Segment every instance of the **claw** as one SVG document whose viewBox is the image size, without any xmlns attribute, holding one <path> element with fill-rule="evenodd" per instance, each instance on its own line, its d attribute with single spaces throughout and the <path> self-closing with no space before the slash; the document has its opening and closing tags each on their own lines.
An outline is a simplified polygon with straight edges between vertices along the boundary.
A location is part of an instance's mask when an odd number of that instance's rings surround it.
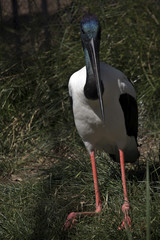
<svg viewBox="0 0 160 240">
<path fill-rule="evenodd" d="M 118 230 L 127 229 L 127 227 L 131 228 L 131 220 L 128 214 L 129 209 L 130 205 L 129 205 L 128 201 L 125 201 L 123 205 L 122 206 L 122 212 L 123 212 L 125 217 L 120 227 L 118 227 Z"/>
<path fill-rule="evenodd" d="M 125 218 L 122 223 L 120 227 L 118 227 L 118 231 L 119 230 L 127 229 L 127 227 L 131 228 L 131 220 L 129 216 L 125 216 Z"/>
<path fill-rule="evenodd" d="M 75 212 L 71 212 L 68 216 L 66 221 L 64 225 L 64 228 L 63 228 L 65 232 L 69 227 L 71 229 L 76 220 L 77 214 Z"/>
</svg>

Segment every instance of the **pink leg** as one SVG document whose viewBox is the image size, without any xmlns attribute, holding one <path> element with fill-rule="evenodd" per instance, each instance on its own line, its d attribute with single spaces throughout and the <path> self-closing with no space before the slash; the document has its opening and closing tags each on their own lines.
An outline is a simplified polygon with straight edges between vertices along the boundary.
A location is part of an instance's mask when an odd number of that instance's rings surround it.
<svg viewBox="0 0 160 240">
<path fill-rule="evenodd" d="M 99 194 L 98 180 L 96 168 L 95 158 L 94 155 L 94 151 L 92 151 L 90 155 L 91 159 L 92 169 L 93 173 L 93 177 L 95 190 L 96 206 L 96 210 L 95 211 L 87 212 L 71 212 L 68 216 L 66 221 L 64 225 L 64 230 L 66 230 L 68 228 L 72 228 L 72 226 L 74 223 L 77 217 L 77 216 L 86 215 L 92 215 L 96 213 L 99 213 L 100 212 L 102 207 L 101 208 L 100 192 Z"/>
<path fill-rule="evenodd" d="M 128 199 L 127 190 L 126 184 L 125 173 L 124 159 L 124 155 L 123 151 L 119 149 L 120 158 L 121 168 L 122 182 L 124 194 L 124 204 L 122 206 L 122 212 L 124 213 L 124 217 L 125 217 L 121 225 L 122 226 L 117 229 L 121 229 L 126 228 L 127 224 L 130 228 L 131 226 L 131 220 L 128 214 L 129 208 L 130 207 Z"/>
</svg>

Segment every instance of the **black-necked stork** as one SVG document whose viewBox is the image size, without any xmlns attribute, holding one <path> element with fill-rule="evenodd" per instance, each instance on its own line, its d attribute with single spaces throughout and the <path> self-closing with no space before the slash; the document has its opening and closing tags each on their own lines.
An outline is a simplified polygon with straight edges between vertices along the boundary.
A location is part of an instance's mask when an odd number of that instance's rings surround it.
<svg viewBox="0 0 160 240">
<path fill-rule="evenodd" d="M 69 94 L 72 100 L 72 104 L 75 124 L 79 134 L 83 141 L 86 148 L 90 154 L 92 166 L 94 183 L 95 188 L 96 208 L 95 212 L 73 212 L 69 214 L 64 227 L 66 229 L 72 226 L 77 216 L 98 213 L 101 211 L 101 204 L 97 175 L 94 153 L 95 149 L 104 150 L 115 160 L 120 160 L 121 168 L 122 180 L 124 195 L 124 203 L 122 207 L 124 218 L 121 228 L 126 227 L 126 224 L 131 227 L 131 221 L 128 214 L 129 208 L 129 203 L 126 186 L 124 162 L 133 162 L 137 160 L 139 156 L 137 145 L 138 119 L 138 115 L 135 89 L 131 83 L 122 72 L 107 64 L 99 61 L 99 51 L 101 31 L 99 20 L 95 15 L 88 14 L 82 17 L 80 31 L 85 57 L 86 66 L 73 74 L 69 81 Z"/>
</svg>

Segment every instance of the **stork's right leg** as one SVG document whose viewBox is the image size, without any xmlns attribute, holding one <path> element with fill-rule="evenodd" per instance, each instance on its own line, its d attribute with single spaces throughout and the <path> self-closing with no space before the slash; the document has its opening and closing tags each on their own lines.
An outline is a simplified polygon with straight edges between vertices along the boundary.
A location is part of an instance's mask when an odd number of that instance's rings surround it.
<svg viewBox="0 0 160 240">
<path fill-rule="evenodd" d="M 95 191 L 96 205 L 96 209 L 95 211 L 87 212 L 71 212 L 68 216 L 66 221 L 64 225 L 64 230 L 66 230 L 68 228 L 72 228 L 72 226 L 74 223 L 77 217 L 77 216 L 86 215 L 94 215 L 95 213 L 99 213 L 101 211 L 102 205 L 101 203 L 99 190 L 98 181 L 96 166 L 95 158 L 94 153 L 94 151 L 92 151 L 90 155 L 92 167 L 93 175 L 94 185 Z"/>
</svg>

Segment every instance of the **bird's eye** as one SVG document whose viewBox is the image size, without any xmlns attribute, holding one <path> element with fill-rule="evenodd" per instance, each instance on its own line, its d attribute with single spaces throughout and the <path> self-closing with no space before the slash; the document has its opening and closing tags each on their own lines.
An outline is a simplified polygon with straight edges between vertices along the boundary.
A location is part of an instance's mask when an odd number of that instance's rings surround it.
<svg viewBox="0 0 160 240">
<path fill-rule="evenodd" d="M 83 27 L 81 30 L 83 34 L 85 34 L 85 30 L 84 32 Z"/>
</svg>

